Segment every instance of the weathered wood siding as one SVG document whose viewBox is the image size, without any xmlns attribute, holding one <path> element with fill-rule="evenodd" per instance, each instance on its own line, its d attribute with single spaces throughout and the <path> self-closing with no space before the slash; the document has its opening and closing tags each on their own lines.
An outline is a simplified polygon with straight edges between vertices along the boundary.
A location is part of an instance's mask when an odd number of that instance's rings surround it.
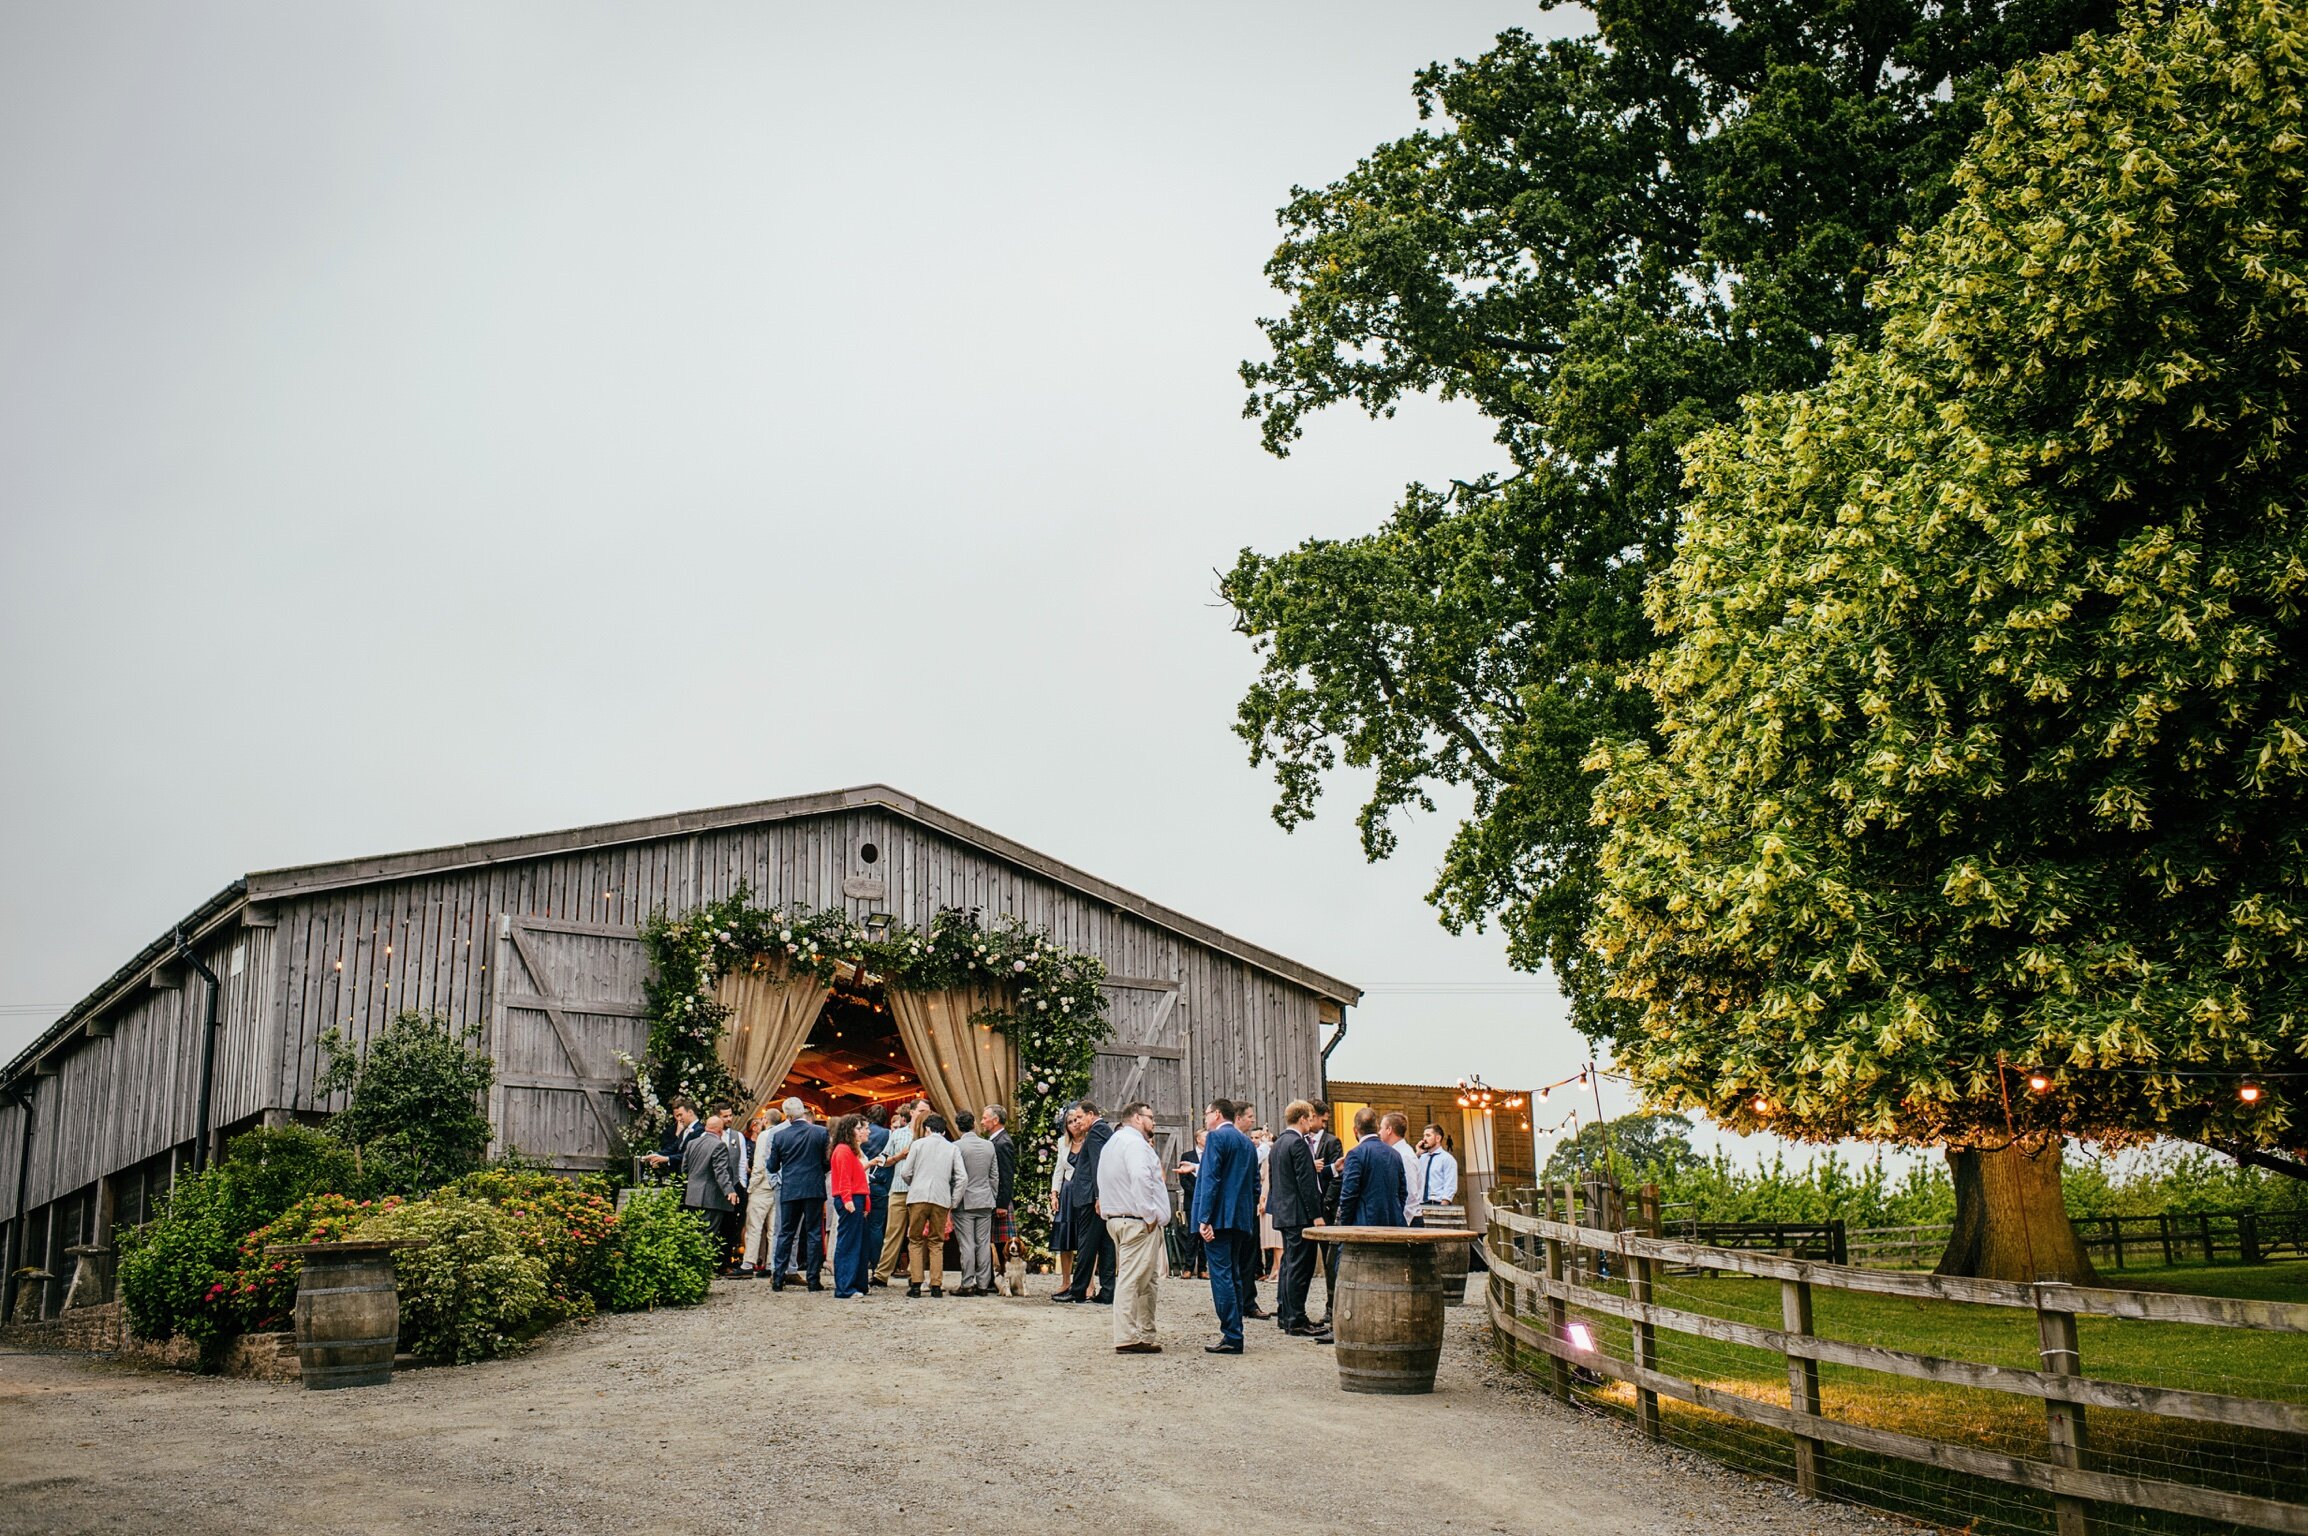
<svg viewBox="0 0 2308 1536">
<path fill-rule="evenodd" d="M 134 992 L 92 1022 L 100 1033 L 61 1058 L 57 1075 L 39 1080 L 27 1203 L 33 1209 L 195 1137 L 207 983 L 187 970 L 177 985 Z M 263 1063 L 278 1032 L 272 1004 L 272 930 L 231 925 L 194 947 L 221 982 L 220 1019 L 211 1110 L 212 1126 L 224 1127 L 267 1108 Z M 0 1157 L 13 1161 L 17 1142 L 12 1140 Z M 14 1199 L 13 1173 L 0 1199 Z"/>
<path fill-rule="evenodd" d="M 565 1054 L 540 1009 L 519 1005 L 533 981 L 498 938 L 500 914 L 633 933 L 653 910 L 684 910 L 747 888 L 762 902 L 891 912 L 908 924 L 925 925 L 943 906 L 1019 918 L 1074 949 L 1097 955 L 1115 975 L 1176 981 L 1189 1057 L 1185 1076 L 1193 1104 L 1220 1093 L 1251 1097 L 1266 1111 L 1317 1088 L 1319 1051 L 1318 998 L 1303 987 L 881 808 L 865 807 L 795 820 L 691 834 L 624 846 L 575 850 L 513 863 L 301 896 L 251 889 L 277 917 L 282 969 L 282 1032 L 270 1102 L 301 1111 L 339 1109 L 313 1088 L 321 1035 L 333 1026 L 363 1044 L 402 1008 L 437 1010 L 498 1032 L 490 1045 L 505 1072 L 525 1080 L 566 1071 Z M 527 1089 L 499 1095 L 500 1112 L 520 1122 L 501 1126 L 524 1151 L 583 1133 L 585 1109 L 576 1095 Z M 598 1001 L 640 1003 L 637 948 L 605 943 L 586 967 L 582 993 Z M 639 1044 L 636 1017 L 608 1011 L 577 1031 L 588 1076 L 613 1075 L 615 1050 Z M 872 874 L 887 883 L 880 900 L 846 897 L 844 879 Z M 860 852 L 870 842 L 880 857 L 869 865 Z"/>
<path fill-rule="evenodd" d="M 22 1146 L 24 1109 L 11 1102 L 0 1102 L 0 1223 L 12 1220 L 17 1214 L 15 1210 L 20 1151 Z"/>
</svg>

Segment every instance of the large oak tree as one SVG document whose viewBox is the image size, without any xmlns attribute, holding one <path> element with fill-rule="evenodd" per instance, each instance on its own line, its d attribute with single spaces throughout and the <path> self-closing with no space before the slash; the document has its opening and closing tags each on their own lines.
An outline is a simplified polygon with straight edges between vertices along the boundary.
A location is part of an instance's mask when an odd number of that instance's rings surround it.
<svg viewBox="0 0 2308 1536">
<path fill-rule="evenodd" d="M 1266 328 L 1272 355 L 1243 367 L 1268 448 L 1286 454 L 1309 414 L 1338 403 L 1383 416 L 1414 392 L 1465 402 L 1494 422 L 1512 472 L 1408 491 L 1377 533 L 1266 556 L 1246 549 L 1222 583 L 1239 627 L 1263 652 L 1263 672 L 1240 706 L 1238 729 L 1278 778 L 1277 820 L 1290 827 L 1313 813 L 1326 775 L 1341 762 L 1376 771 L 1359 826 L 1371 858 L 1391 852 L 1397 814 L 1429 808 L 1438 783 L 1473 792 L 1430 898 L 1453 931 L 1498 920 L 1516 965 L 1554 967 L 1581 1027 L 1600 1039 L 1623 1017 L 1580 941 L 1596 895 L 1590 746 L 1651 731 L 1651 699 L 1619 684 L 1656 642 L 1639 597 L 1674 542 L 1686 439 L 1734 416 L 1741 395 L 1816 384 L 1839 337 L 1875 338 L 1867 288 L 1901 229 L 1926 225 L 1949 204 L 1948 175 L 2003 70 L 2113 17 L 2108 0 L 1753 0 L 1722 9 L 1677 0 L 1597 0 L 1593 35 L 1547 43 L 1509 31 L 1481 58 L 1420 73 L 1415 98 L 1433 127 L 1379 148 L 1332 186 L 1293 192 L 1269 274 L 1291 302 Z"/>
<path fill-rule="evenodd" d="M 1631 1017 L 1619 1055 L 1656 1098 L 1743 1127 L 1949 1145 L 1960 1223 L 1947 1268 L 2015 1277 L 2089 1275 L 2057 1196 L 2060 1139 L 2171 1134 L 2267 1154 L 2308 1148 L 2296 1102 L 2308 1058 L 2308 474 L 2295 443 L 2308 388 L 2308 21 L 2271 0 L 2230 0 L 2129 25 L 2022 68 L 1992 100 L 1945 219 L 1901 250 L 1875 293 L 1881 344 L 1848 349 L 1819 388 L 1750 400 L 1743 423 L 1697 442 L 1679 550 L 1649 599 L 1667 647 L 1641 669 L 1658 730 L 1604 750 L 1601 956 Z"/>
</svg>

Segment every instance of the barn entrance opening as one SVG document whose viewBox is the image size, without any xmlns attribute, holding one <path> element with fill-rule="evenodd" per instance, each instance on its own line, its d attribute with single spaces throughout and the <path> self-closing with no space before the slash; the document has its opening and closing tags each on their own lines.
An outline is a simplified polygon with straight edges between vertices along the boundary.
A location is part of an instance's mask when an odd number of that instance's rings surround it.
<svg viewBox="0 0 2308 1536">
<path fill-rule="evenodd" d="M 861 1113 L 873 1103 L 895 1104 L 923 1093 L 923 1083 L 903 1045 L 881 988 L 868 985 L 838 985 L 826 1001 L 798 1058 L 770 1102 L 781 1104 L 787 1097 L 800 1098 L 827 1123 L 845 1113 Z"/>
</svg>

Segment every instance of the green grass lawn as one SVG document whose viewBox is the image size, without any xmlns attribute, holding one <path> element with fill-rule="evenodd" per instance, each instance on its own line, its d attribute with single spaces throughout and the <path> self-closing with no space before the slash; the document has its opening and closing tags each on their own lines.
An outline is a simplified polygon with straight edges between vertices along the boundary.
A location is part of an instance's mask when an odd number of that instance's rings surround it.
<svg viewBox="0 0 2308 1536">
<path fill-rule="evenodd" d="M 2085 1317 L 2078 1322 L 2083 1373 L 2114 1381 L 2308 1402 L 2308 1335 Z M 2093 1408 L 2085 1416 L 2094 1468 L 2292 1500 L 2308 1489 L 2308 1448 L 2297 1438 Z M 1823 1410 L 1830 1418 L 2047 1460 L 2046 1408 L 2040 1399 L 1923 1381 L 1845 1366 L 1820 1367 Z M 2036 1317 L 2029 1311 L 1814 1288 L 1814 1330 L 1823 1337 L 2027 1370 L 2040 1367 Z M 2015 1531 L 2049 1530 L 2049 1502 L 1902 1464 L 1835 1450 L 1830 1456 L 1842 1495 L 1952 1525 Z M 1669 1374 L 1782 1404 L 1788 1402 L 1787 1363 L 1773 1352 L 1661 1330 L 1658 1368 Z M 2132 1268 L 2103 1275 L 2110 1286 L 2308 1303 L 2308 1263 Z M 1776 1328 L 1782 1326 L 1779 1282 L 1721 1273 L 1710 1276 L 1662 1275 L 1654 1293 L 1660 1305 Z M 1668 1404 L 1669 1436 L 1767 1475 L 1790 1476 L 1793 1451 L 1784 1436 L 1678 1404 Z M 1630 1328 L 1622 1320 L 1582 1312 L 1603 1352 L 1625 1360 L 1631 1353 Z M 2146 1531 L 2206 1530 L 2174 1517 L 2128 1511 L 2103 1513 L 2103 1525 Z M 1631 1409 L 1633 1391 L 1613 1381 L 1591 1389 L 1598 1404 Z"/>
</svg>

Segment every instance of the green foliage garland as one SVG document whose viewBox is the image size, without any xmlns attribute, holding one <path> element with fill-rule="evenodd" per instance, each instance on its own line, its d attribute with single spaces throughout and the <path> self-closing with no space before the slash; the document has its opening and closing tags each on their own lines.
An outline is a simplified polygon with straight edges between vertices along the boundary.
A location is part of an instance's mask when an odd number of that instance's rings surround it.
<svg viewBox="0 0 2308 1536">
<path fill-rule="evenodd" d="M 1087 1091 L 1097 1044 L 1107 1033 L 1101 961 L 1061 947 L 1047 935 L 1011 918 L 982 927 L 963 912 L 940 911 L 925 930 L 897 926 L 877 940 L 841 910 L 813 911 L 794 903 L 762 909 L 742 886 L 734 895 L 678 917 L 659 912 L 643 929 L 653 968 L 646 992 L 650 1029 L 649 1057 L 628 1097 L 636 1146 L 649 1145 L 662 1129 L 663 1106 L 678 1094 L 696 1101 L 748 1101 L 763 1085 L 739 1085 L 719 1060 L 719 1045 L 730 1011 L 713 997 L 719 976 L 744 967 L 781 966 L 831 982 L 839 965 L 854 962 L 892 987 L 919 990 L 972 986 L 1007 988 L 1012 1006 L 973 1014 L 972 1022 L 1002 1031 L 1018 1049 L 1020 1080 L 1010 1130 L 1019 1152 L 1019 1188 L 1030 1191 L 1047 1186 L 1061 1107 Z M 1020 1199 L 1016 1214 L 1023 1234 L 1039 1238 L 1047 1219 L 1036 1201 Z"/>
</svg>

